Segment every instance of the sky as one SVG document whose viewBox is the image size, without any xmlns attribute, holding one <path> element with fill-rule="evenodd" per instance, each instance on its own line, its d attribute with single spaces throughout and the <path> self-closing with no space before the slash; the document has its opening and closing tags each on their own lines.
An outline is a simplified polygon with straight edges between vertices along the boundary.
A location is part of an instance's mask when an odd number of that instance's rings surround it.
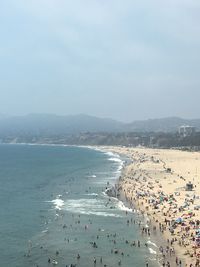
<svg viewBox="0 0 200 267">
<path fill-rule="evenodd" d="M 60 115 L 68 115 L 82 113 L 100 117 L 108 117 L 126 122 L 135 120 L 176 116 L 187 118 L 200 118 L 200 0 L 192 0 L 95 0 L 0 0 L 0 113 L 12 115 L 25 115 L 31 113 L 54 113 Z"/>
</svg>

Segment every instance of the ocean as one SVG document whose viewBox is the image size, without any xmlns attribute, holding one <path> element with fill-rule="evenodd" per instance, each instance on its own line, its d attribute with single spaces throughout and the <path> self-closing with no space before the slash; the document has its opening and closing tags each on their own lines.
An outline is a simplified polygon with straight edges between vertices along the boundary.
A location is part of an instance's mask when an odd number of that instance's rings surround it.
<svg viewBox="0 0 200 267">
<path fill-rule="evenodd" d="M 145 266 L 148 260 L 149 267 L 158 266 L 156 259 L 157 248 L 150 238 L 142 235 L 138 223 L 142 221 L 141 225 L 146 224 L 144 218 L 138 213 L 132 210 L 121 201 L 115 198 L 108 197 L 105 192 L 106 188 L 116 183 L 123 165 L 123 160 L 116 154 L 93 149 L 80 147 L 40 145 L 7 145 L 1 144 L 0 150 L 0 266 L 13 267 L 28 267 L 70 266 L 70 264 L 82 267 L 97 266 L 115 267 L 119 265 L 127 267 L 138 267 Z M 137 246 L 138 239 L 141 247 Z M 145 246 L 148 241 L 149 246 Z M 136 246 L 132 244 L 136 242 Z"/>
</svg>

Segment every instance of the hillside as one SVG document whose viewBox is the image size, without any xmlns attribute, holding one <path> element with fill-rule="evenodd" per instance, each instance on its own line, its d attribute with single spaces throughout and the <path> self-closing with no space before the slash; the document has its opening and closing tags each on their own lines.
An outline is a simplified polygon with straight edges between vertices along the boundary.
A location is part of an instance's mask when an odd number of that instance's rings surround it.
<svg viewBox="0 0 200 267">
<path fill-rule="evenodd" d="M 115 132 L 122 131 L 124 123 L 118 122 L 111 119 L 104 119 L 86 115 L 62 116 L 47 114 L 33 114 L 25 116 L 17 117 L 0 118 L 0 136 L 11 135 L 17 136 L 21 135 L 52 136 L 59 135 L 74 134 L 84 132 L 99 132 L 103 131 L 108 132 Z"/>
<path fill-rule="evenodd" d="M 193 126 L 197 128 L 197 130 L 200 129 L 200 119 L 191 119 L 191 120 L 179 118 L 177 117 L 167 117 L 169 118 L 153 119 L 146 120 L 140 121 L 135 121 L 129 124 L 128 123 L 128 127 L 129 131 L 133 131 L 133 132 L 137 131 L 142 132 L 176 132 L 180 126 L 184 125 L 188 125 Z"/>
<path fill-rule="evenodd" d="M 173 117 L 171 118 L 155 119 L 140 121 L 135 121 L 131 123 L 125 123 L 106 118 L 99 118 L 92 116 L 85 115 L 61 116 L 50 114 L 30 114 L 32 115 L 13 117 L 0 116 L 0 137 L 5 136 L 49 136 L 59 136 L 75 134 L 89 132 L 93 133 L 96 132 L 109 132 L 107 133 L 127 132 L 176 132 L 181 125 L 189 125 L 194 126 L 198 129 L 200 129 L 200 119 L 193 120 L 189 120 Z"/>
</svg>

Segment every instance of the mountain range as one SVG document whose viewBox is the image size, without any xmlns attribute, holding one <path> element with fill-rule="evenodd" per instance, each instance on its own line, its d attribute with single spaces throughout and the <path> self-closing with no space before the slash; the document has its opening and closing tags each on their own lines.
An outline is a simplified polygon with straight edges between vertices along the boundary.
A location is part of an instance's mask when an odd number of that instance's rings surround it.
<svg viewBox="0 0 200 267">
<path fill-rule="evenodd" d="M 188 125 L 196 127 L 198 131 L 200 128 L 200 119 L 184 119 L 176 117 L 163 118 L 159 119 L 154 119 L 135 121 L 131 123 L 126 123 L 106 118 L 100 118 L 92 116 L 82 114 L 78 115 L 62 116 L 51 114 L 32 114 L 24 116 L 0 116 L 0 136 L 18 136 L 20 135 L 51 136 L 68 135 L 81 133 L 86 132 L 176 132 L 180 126 L 184 125 Z"/>
</svg>

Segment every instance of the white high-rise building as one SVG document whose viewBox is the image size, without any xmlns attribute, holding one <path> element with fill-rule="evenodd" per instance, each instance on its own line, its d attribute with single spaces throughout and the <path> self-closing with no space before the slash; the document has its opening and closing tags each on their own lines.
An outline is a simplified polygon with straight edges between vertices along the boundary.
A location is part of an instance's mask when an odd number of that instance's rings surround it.
<svg viewBox="0 0 200 267">
<path fill-rule="evenodd" d="M 190 136 L 195 133 L 195 127 L 186 125 L 182 125 L 184 126 L 179 127 L 179 134 L 184 137 Z"/>
</svg>

